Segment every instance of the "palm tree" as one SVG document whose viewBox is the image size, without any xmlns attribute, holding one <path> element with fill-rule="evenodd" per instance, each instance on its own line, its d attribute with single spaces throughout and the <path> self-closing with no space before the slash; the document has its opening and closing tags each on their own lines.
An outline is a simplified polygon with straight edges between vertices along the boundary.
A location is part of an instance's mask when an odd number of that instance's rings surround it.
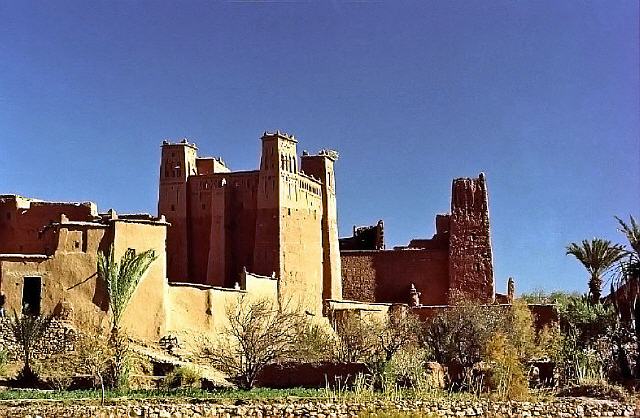
<svg viewBox="0 0 640 418">
<path fill-rule="evenodd" d="M 112 313 L 112 332 L 118 332 L 123 314 L 128 304 L 142 277 L 156 257 L 154 250 L 149 250 L 136 254 L 136 251 L 130 248 L 124 254 L 119 262 L 115 260 L 113 244 L 109 251 L 106 255 L 102 252 L 98 252 L 98 260 L 97 267 L 99 277 L 106 282 L 109 299 L 109 303 Z"/>
<path fill-rule="evenodd" d="M 590 274 L 589 285 L 589 291 L 592 303 L 599 303 L 601 296 L 601 290 L 603 282 L 602 277 L 614 264 L 625 256 L 625 250 L 620 244 L 612 244 L 610 241 L 594 237 L 591 241 L 587 240 L 583 240 L 580 244 L 572 243 L 566 247 L 566 254 L 575 256 L 584 266 Z"/>
<path fill-rule="evenodd" d="M 630 325 L 636 337 L 636 357 L 635 378 L 640 377 L 640 336 L 640 227 L 631 215 L 629 224 L 617 217 L 616 218 L 620 226 L 619 230 L 625 235 L 629 243 L 630 249 L 625 250 L 625 257 L 620 263 L 616 276 L 616 283 L 611 285 L 611 300 L 615 309 L 622 318 L 630 320 Z"/>
<path fill-rule="evenodd" d="M 128 343 L 126 336 L 122 335 L 120 331 L 120 326 L 123 314 L 131 299 L 142 277 L 152 263 L 157 257 L 152 249 L 136 254 L 136 250 L 128 249 L 121 258 L 119 262 L 115 260 L 113 244 L 106 255 L 99 251 L 97 264 L 98 276 L 106 282 L 112 316 L 112 325 L 110 342 L 113 347 L 114 355 L 112 363 L 112 383 L 114 387 L 121 388 L 126 387 L 128 374 L 128 357 L 127 353 Z"/>
<path fill-rule="evenodd" d="M 41 316 L 25 314 L 20 316 L 14 312 L 13 316 L 10 320 L 10 328 L 14 338 L 19 348 L 23 363 L 23 367 L 19 375 L 18 380 L 27 386 L 31 386 L 38 382 L 38 377 L 31 367 L 31 362 L 34 350 L 44 336 L 50 325 L 52 320 L 52 316 Z"/>
<path fill-rule="evenodd" d="M 620 230 L 626 237 L 631 248 L 625 252 L 627 259 L 622 262 L 622 276 L 625 281 L 638 281 L 640 278 L 640 227 L 632 216 L 630 216 L 630 223 L 628 224 L 621 219 L 617 217 L 616 218 L 620 226 Z"/>
</svg>

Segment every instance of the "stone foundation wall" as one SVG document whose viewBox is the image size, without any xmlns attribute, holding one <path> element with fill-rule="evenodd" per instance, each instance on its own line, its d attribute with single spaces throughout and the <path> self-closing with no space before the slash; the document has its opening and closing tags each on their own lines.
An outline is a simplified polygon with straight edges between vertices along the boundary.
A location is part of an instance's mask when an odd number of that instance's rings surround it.
<svg viewBox="0 0 640 418">
<path fill-rule="evenodd" d="M 67 322 L 57 320 L 53 320 L 48 330 L 41 341 L 35 348 L 34 353 L 36 358 L 40 359 L 45 358 L 54 354 L 73 351 L 76 338 L 76 330 Z M 10 327 L 10 317 L 0 317 L 0 348 L 7 350 L 10 359 L 15 360 L 18 356 L 18 352 L 19 348 L 16 343 L 13 333 Z"/>
<path fill-rule="evenodd" d="M 428 416 L 448 416 L 520 417 L 541 416 L 555 417 L 596 416 L 635 416 L 640 412 L 635 405 L 615 402 L 577 399 L 559 399 L 552 402 L 492 402 L 484 400 L 468 401 L 435 400 L 431 401 L 400 401 L 392 402 L 379 400 L 359 403 L 353 402 L 341 403 L 324 402 L 252 403 L 240 405 L 227 405 L 210 403 L 177 404 L 146 402 L 148 403 L 131 403 L 114 406 L 102 406 L 74 404 L 59 405 L 49 404 L 35 404 L 9 405 L 0 402 L 0 418 L 35 417 L 66 417 L 70 418 L 91 417 L 105 418 L 146 417 L 152 418 L 229 417 L 296 417 L 349 418 L 368 413 L 383 411 Z"/>
</svg>

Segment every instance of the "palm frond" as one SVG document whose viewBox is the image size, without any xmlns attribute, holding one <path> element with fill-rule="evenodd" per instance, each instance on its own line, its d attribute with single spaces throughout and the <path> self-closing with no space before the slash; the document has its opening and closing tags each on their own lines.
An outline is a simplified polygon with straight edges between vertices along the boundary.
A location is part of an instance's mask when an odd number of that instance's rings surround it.
<svg viewBox="0 0 640 418">
<path fill-rule="evenodd" d="M 157 257 L 152 249 L 136 254 L 134 249 L 128 249 L 120 259 L 119 262 L 115 260 L 113 244 L 107 253 L 99 252 L 98 257 L 97 268 L 99 277 L 105 281 L 109 298 L 109 303 L 112 313 L 112 321 L 114 329 L 119 326 L 122 316 L 141 279 L 151 264 Z"/>
</svg>

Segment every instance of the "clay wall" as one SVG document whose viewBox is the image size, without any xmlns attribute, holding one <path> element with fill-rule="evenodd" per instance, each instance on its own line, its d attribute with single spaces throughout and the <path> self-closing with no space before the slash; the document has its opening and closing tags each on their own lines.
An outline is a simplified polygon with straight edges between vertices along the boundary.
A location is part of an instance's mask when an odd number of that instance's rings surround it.
<svg viewBox="0 0 640 418">
<path fill-rule="evenodd" d="M 336 186 L 334 166 L 336 156 L 332 156 L 326 151 L 318 155 L 303 155 L 301 162 L 301 167 L 303 171 L 319 180 L 322 198 L 322 218 L 321 222 L 323 258 L 323 299 L 342 299 L 342 287 L 337 218 Z"/>
<path fill-rule="evenodd" d="M 263 298 L 277 301 L 278 295 L 278 280 L 249 273 L 244 273 L 241 278 L 242 288 L 238 289 L 181 283 L 171 283 L 168 287 L 167 333 L 179 336 L 180 340 L 189 343 L 197 343 L 196 339 L 204 336 L 208 338 L 213 338 L 216 332 L 228 324 L 226 309 L 239 303 L 240 299 L 245 297 L 258 299 Z"/>
<path fill-rule="evenodd" d="M 93 221 L 97 214 L 96 206 L 91 203 L 68 203 L 46 202 L 23 198 L 18 196 L 9 195 L 0 197 L 0 254 L 37 254 L 52 253 L 54 244 L 43 237 L 42 232 L 45 227 L 54 222 L 59 222 L 63 213 L 69 220 L 82 221 Z"/>
<path fill-rule="evenodd" d="M 167 294 L 166 263 L 166 225 L 158 223 L 150 223 L 123 221 L 114 221 L 112 225 L 114 236 L 113 240 L 116 257 L 121 257 L 128 248 L 134 248 L 138 253 L 150 249 L 154 251 L 157 258 L 150 266 L 138 285 L 124 313 L 122 323 L 123 327 L 140 338 L 151 339 L 156 339 L 165 334 L 166 326 Z"/>
<path fill-rule="evenodd" d="M 253 272 L 257 212 L 256 208 L 259 178 L 257 170 L 252 172 L 232 172 L 227 181 L 227 197 L 225 202 L 226 234 L 226 257 L 228 266 L 224 286 L 234 286 L 238 282 L 244 268 L 249 271 Z"/>
<path fill-rule="evenodd" d="M 341 251 L 343 286 L 343 295 L 344 299 L 374 302 L 409 303 L 409 289 L 412 283 L 421 294 L 420 303 L 434 305 L 446 303 L 449 288 L 448 269 L 448 255 L 446 250 L 421 249 L 405 250 L 355 251 Z"/>
<path fill-rule="evenodd" d="M 164 215 L 171 226 L 167 232 L 167 271 L 169 280 L 176 281 L 184 281 L 188 279 L 189 273 L 189 252 L 190 243 L 188 237 L 188 221 L 189 205 L 187 180 L 189 176 L 197 174 L 197 147 L 184 141 L 178 144 L 170 144 L 165 141 L 162 146 L 162 151 L 159 182 L 158 216 Z"/>
<path fill-rule="evenodd" d="M 280 228 L 280 273 L 282 295 L 287 298 L 296 298 L 295 303 L 299 303 L 311 312 L 321 316 L 322 308 L 323 282 L 322 209 L 322 199 L 317 182 L 312 182 L 299 175 L 284 175 L 281 187 Z M 311 190 L 301 189 L 297 186 L 308 182 Z"/>
<path fill-rule="evenodd" d="M 106 325 L 108 321 L 108 298 L 105 284 L 97 278 L 97 251 L 107 249 L 112 241 L 118 258 L 128 247 L 141 251 L 153 248 L 159 257 L 150 267 L 133 296 L 123 318 L 123 326 L 138 337 L 155 339 L 164 333 L 165 303 L 165 227 L 157 224 L 135 223 L 124 221 L 115 221 L 108 226 L 99 224 L 90 225 L 73 223 L 57 225 L 58 246 L 52 255 L 0 255 L 0 290 L 6 294 L 6 311 L 21 312 L 24 277 L 41 277 L 41 312 L 50 313 L 61 309 L 63 302 L 73 309 L 73 319 L 80 322 L 86 321 L 97 322 Z M 76 245 L 77 238 L 87 236 L 87 242 L 83 245 Z"/>
</svg>

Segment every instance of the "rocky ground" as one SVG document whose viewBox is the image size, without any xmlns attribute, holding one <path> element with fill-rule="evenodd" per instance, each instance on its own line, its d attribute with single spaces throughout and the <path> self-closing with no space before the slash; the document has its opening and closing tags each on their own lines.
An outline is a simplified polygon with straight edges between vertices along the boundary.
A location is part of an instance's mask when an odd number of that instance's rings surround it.
<svg viewBox="0 0 640 418">
<path fill-rule="evenodd" d="M 116 405 L 101 406 L 93 404 L 50 402 L 8 401 L 0 403 L 0 417 L 21 417 L 40 418 L 51 417 L 81 418 L 97 417 L 104 418 L 137 417 L 162 418 L 221 417 L 299 417 L 344 418 L 363 416 L 371 417 L 377 414 L 398 417 L 405 415 L 415 416 L 471 416 L 516 417 L 544 416 L 553 417 L 614 416 L 640 416 L 640 405 L 610 401 L 602 401 L 573 398 L 565 398 L 546 402 L 497 402 L 484 400 L 470 401 L 452 401 L 444 400 L 422 401 L 404 401 L 392 402 L 380 400 L 360 403 L 294 402 L 225 404 L 197 401 L 193 403 L 141 402 L 126 401 Z"/>
</svg>

